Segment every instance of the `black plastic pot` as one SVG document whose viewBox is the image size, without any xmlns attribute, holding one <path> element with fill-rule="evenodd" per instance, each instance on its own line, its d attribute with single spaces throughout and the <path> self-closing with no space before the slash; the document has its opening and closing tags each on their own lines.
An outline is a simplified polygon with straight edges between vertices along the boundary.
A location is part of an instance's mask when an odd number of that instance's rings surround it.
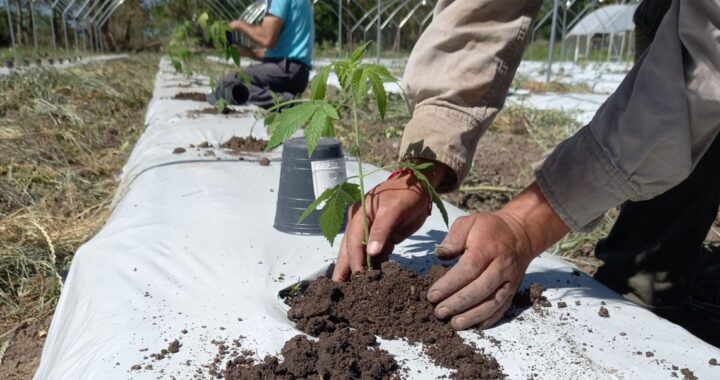
<svg viewBox="0 0 720 380">
<path fill-rule="evenodd" d="M 50 65 L 54 65 L 54 59 L 52 58 L 48 58 L 48 64 Z"/>
<path fill-rule="evenodd" d="M 10 69 L 14 68 L 14 61 L 12 60 L 6 60 L 6 63 L 5 64 L 8 69 Z"/>
<path fill-rule="evenodd" d="M 281 170 L 274 226 L 278 230 L 287 233 L 305 235 L 317 235 L 321 234 L 319 223 L 320 212 L 317 210 L 299 224 L 298 221 L 301 215 L 314 200 L 325 190 L 344 182 L 346 178 L 346 170 L 345 161 L 340 142 L 336 139 L 322 138 L 314 151 L 312 156 L 308 158 L 307 145 L 304 138 L 295 138 L 286 141 L 283 146 Z"/>
</svg>

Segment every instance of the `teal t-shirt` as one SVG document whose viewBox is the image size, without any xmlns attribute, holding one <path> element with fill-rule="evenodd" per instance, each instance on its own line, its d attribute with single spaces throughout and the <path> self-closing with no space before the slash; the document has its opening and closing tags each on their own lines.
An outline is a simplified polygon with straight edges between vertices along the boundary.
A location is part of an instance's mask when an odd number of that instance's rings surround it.
<svg viewBox="0 0 720 380">
<path fill-rule="evenodd" d="M 267 13 L 283 20 L 283 25 L 275 47 L 265 50 L 265 56 L 271 58 L 289 58 L 299 60 L 311 68 L 314 39 L 314 25 L 313 10 L 311 0 L 268 0 L 268 4 Z"/>
</svg>

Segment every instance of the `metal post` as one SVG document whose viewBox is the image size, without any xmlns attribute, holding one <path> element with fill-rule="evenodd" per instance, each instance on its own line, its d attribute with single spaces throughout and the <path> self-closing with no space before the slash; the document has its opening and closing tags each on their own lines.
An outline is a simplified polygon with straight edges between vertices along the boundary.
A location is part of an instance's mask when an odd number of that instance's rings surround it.
<svg viewBox="0 0 720 380">
<path fill-rule="evenodd" d="M 343 2 L 342 0 L 338 0 L 338 35 L 337 46 L 338 54 L 341 54 L 342 48 L 342 37 L 343 19 L 342 15 L 343 9 Z"/>
<path fill-rule="evenodd" d="M 551 79 L 552 71 L 553 56 L 555 44 L 555 38 L 557 22 L 557 16 L 558 6 L 559 0 L 554 0 L 553 5 L 551 30 L 551 34 L 549 47 L 548 62 L 546 74 L 546 83 L 549 83 Z"/>
<path fill-rule="evenodd" d="M 567 31 L 567 10 L 568 4 L 570 3 L 569 1 L 564 4 L 563 9 L 562 27 L 561 32 L 561 38 L 560 57 L 560 61 L 564 61 L 565 59 L 566 41 L 565 42 Z"/>
<path fill-rule="evenodd" d="M 8 23 L 11 39 L 12 48 L 15 49 L 16 47 L 15 37 L 14 35 L 13 26 L 10 7 L 10 1 L 6 0 L 6 8 Z"/>
<path fill-rule="evenodd" d="M 376 59 L 378 64 L 380 63 L 380 59 L 382 46 L 381 23 L 381 18 L 382 0 L 377 0 L 377 11 L 378 15 L 376 25 L 377 32 L 376 33 Z"/>
<path fill-rule="evenodd" d="M 29 0 L 29 4 L 30 8 L 32 23 L 32 29 L 33 39 L 34 49 L 37 50 L 38 48 L 37 36 L 36 23 L 37 22 L 33 4 L 33 0 Z M 9 4 L 9 0 L 6 0 L 8 4 Z"/>
<path fill-rule="evenodd" d="M 67 28 L 66 15 L 68 10 L 74 5 L 75 1 L 76 0 L 71 0 L 70 2 L 63 11 L 62 13 L 62 17 L 64 33 L 65 51 L 69 50 L 69 46 Z"/>
<path fill-rule="evenodd" d="M 50 25 L 51 29 L 52 45 L 53 49 L 57 49 L 56 39 L 57 39 L 55 31 L 55 8 L 59 2 L 61 0 L 56 0 L 50 4 Z"/>
</svg>

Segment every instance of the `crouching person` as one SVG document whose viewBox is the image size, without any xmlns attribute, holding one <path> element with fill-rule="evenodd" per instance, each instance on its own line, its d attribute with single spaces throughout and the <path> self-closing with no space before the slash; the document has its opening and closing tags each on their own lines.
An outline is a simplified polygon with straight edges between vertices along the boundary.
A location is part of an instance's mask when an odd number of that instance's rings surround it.
<svg viewBox="0 0 720 380">
<path fill-rule="evenodd" d="M 284 102 L 294 98 L 305 90 L 309 80 L 314 40 L 314 29 L 313 12 L 311 0 L 268 0 L 267 12 L 261 24 L 252 25 L 241 20 L 232 21 L 229 25 L 232 29 L 246 35 L 262 48 L 251 49 L 238 45 L 237 49 L 240 56 L 255 59 L 262 62 L 248 67 L 245 72 L 249 78 L 249 84 L 233 74 L 222 82 L 225 100 L 230 104 L 253 104 L 267 109 L 275 105 L 277 100 Z"/>
</svg>

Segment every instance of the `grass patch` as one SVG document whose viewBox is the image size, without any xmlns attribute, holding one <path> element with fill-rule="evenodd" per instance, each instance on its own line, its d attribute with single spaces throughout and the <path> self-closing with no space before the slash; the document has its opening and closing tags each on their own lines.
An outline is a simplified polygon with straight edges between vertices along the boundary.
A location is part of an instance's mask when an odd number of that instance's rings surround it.
<svg viewBox="0 0 720 380">
<path fill-rule="evenodd" d="M 526 135 L 529 139 L 537 144 L 545 151 L 550 151 L 561 142 L 575 133 L 582 125 L 577 120 L 573 113 L 569 111 L 555 110 L 548 110 L 538 109 L 520 105 L 512 105 L 501 110 L 490 128 L 492 130 L 497 132 L 521 135 Z"/>
<path fill-rule="evenodd" d="M 0 340 L 20 325 L 41 320 L 52 312 L 61 288 L 61 274 L 68 269 L 74 252 L 100 228 L 110 213 L 108 206 L 116 188 L 115 178 L 126 161 L 132 147 L 144 128 L 144 112 L 152 93 L 158 57 L 150 55 L 140 55 L 128 59 L 61 70 L 36 70 L 0 77 L 0 161 Z"/>
</svg>

